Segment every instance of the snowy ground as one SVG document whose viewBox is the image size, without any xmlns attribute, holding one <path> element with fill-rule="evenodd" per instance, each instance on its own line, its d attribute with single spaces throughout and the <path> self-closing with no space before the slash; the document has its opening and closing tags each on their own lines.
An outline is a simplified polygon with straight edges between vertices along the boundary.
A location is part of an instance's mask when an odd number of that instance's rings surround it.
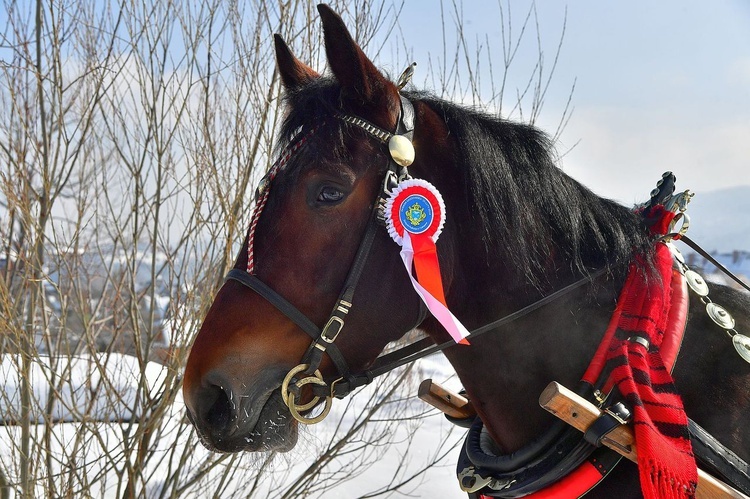
<svg viewBox="0 0 750 499">
<path fill-rule="evenodd" d="M 51 433 L 44 435 L 45 425 L 32 426 L 32 436 L 37 443 L 46 438 L 52 455 L 53 477 L 59 488 L 79 484 L 74 496 L 117 497 L 123 494 L 112 465 L 125 457 L 122 441 L 137 434 L 137 425 L 126 422 L 138 416 L 132 409 L 137 403 L 140 367 L 133 357 L 113 356 L 109 357 L 82 357 L 57 369 L 69 370 L 74 383 L 54 383 L 60 400 L 53 405 Z M 362 473 L 313 496 L 345 499 L 359 497 L 397 481 L 406 480 L 418 470 L 442 455 L 438 463 L 424 474 L 410 480 L 400 493 L 393 493 L 390 497 L 466 498 L 458 487 L 454 469 L 458 451 L 456 447 L 463 437 L 465 431 L 453 426 L 434 410 L 425 414 L 427 406 L 416 398 L 398 401 L 388 413 L 390 417 L 403 417 L 387 440 L 397 442 L 387 447 L 365 443 L 360 452 L 361 459 L 374 463 Z M 157 497 L 170 487 L 169 471 L 179 459 L 187 460 L 185 475 L 202 466 L 214 457 L 191 437 L 192 429 L 185 421 L 183 399 L 179 393 L 154 441 L 156 459 L 152 460 L 144 474 L 145 488 L 149 497 Z M 340 436 L 341 432 L 360 415 L 369 396 L 375 394 L 376 387 L 368 387 L 352 399 L 334 402 L 333 410 L 325 422 L 304 430 L 297 448 L 281 457 L 275 472 L 259 483 L 253 497 L 265 497 L 267 490 L 293 479 L 308 466 L 311 456 Z M 0 417 L 5 425 L 0 427 L 0 459 L 11 483 L 17 476 L 17 456 L 21 428 L 12 424 L 21 415 L 18 388 L 18 357 L 4 356 L 0 359 L 0 379 L 5 380 L 0 405 Z M 240 455 L 230 466 L 239 470 L 228 478 L 230 485 L 222 497 L 234 497 L 238 493 L 248 496 L 248 485 L 255 479 L 258 459 Z M 459 387 L 449 364 L 440 355 L 418 362 L 419 379 L 432 378 L 455 389 Z M 54 371 L 49 366 L 35 365 L 31 378 L 36 400 L 45 401 Z M 359 458 L 355 451 L 328 465 L 331 476 L 347 477 Z M 158 390 L 164 373 L 159 365 L 151 363 L 143 367 L 149 380 L 149 390 Z M 362 440 L 375 443 L 388 425 L 371 422 Z M 179 497 L 205 497 L 222 471 L 218 466 L 213 478 L 207 478 L 204 487 Z M 103 383 L 112 383 L 119 395 L 102 397 L 96 387 Z M 43 403 L 34 410 L 34 419 L 44 421 Z M 38 489 L 40 498 L 44 495 L 45 484 L 41 483 Z M 86 414 L 86 423 L 72 422 Z M 416 385 L 405 391 L 416 396 Z"/>
<path fill-rule="evenodd" d="M 404 492 L 409 491 L 409 497 L 450 499 L 457 498 L 466 499 L 466 494 L 459 489 L 455 469 L 460 444 L 465 436 L 465 430 L 454 426 L 435 410 L 431 410 L 430 414 L 413 433 L 414 440 L 409 447 L 406 465 L 414 469 L 427 462 L 434 456 L 439 442 L 447 439 L 448 444 L 443 448 L 444 452 L 452 448 L 438 466 L 431 467 L 414 485 L 413 489 L 406 488 Z M 355 480 L 335 489 L 327 497 L 345 499 L 359 497 L 363 490 L 363 484 L 381 484 L 384 478 L 393 475 L 393 466 L 406 450 L 405 445 L 395 445 L 390 447 L 381 460 Z M 431 358 L 419 362 L 417 368 L 421 370 L 421 379 L 431 378 L 458 392 L 460 386 L 450 365 L 440 354 Z M 426 410 L 427 405 L 415 398 L 410 402 L 420 410 Z M 392 497 L 407 497 L 397 493 Z M 416 387 L 412 395 L 416 398 Z M 406 424 L 402 430 L 408 431 Z M 310 430 L 316 432 L 317 428 Z"/>
</svg>

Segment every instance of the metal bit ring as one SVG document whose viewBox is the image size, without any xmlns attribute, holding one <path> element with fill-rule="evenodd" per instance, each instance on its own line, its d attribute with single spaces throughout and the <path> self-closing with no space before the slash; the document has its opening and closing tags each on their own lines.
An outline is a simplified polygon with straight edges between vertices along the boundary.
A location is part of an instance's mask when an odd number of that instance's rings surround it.
<svg viewBox="0 0 750 499">
<path fill-rule="evenodd" d="M 294 394 L 289 392 L 289 384 L 296 374 L 306 371 L 310 367 L 309 364 L 300 364 L 289 371 L 282 383 L 281 390 L 282 398 L 287 407 L 290 407 L 289 397 Z M 322 375 L 318 369 L 311 375 L 295 382 L 294 385 L 300 388 L 305 385 L 313 383 L 325 385 L 322 378 Z M 306 404 L 300 405 L 296 405 L 297 411 L 302 411 L 307 410 L 315 406 L 320 400 L 320 396 L 315 396 L 311 401 Z M 318 383 L 312 380 L 318 380 L 323 383 Z"/>
<path fill-rule="evenodd" d="M 282 383 L 281 390 L 282 399 L 289 409 L 292 416 L 301 423 L 306 424 L 314 424 L 320 422 L 326 417 L 330 410 L 332 405 L 332 397 L 326 397 L 324 409 L 319 415 L 309 418 L 299 413 L 313 408 L 322 398 L 316 395 L 309 403 L 299 405 L 295 403 L 295 394 L 289 390 L 289 385 L 296 374 L 306 371 L 310 367 L 309 364 L 301 364 L 290 370 Z M 314 384 L 322 386 L 327 386 L 319 370 L 316 370 L 311 376 L 307 376 L 295 382 L 294 386 L 301 388 L 308 384 Z"/>
<path fill-rule="evenodd" d="M 332 405 L 332 397 L 326 397 L 324 407 L 321 413 L 313 417 L 307 417 L 299 413 L 299 411 L 304 409 L 297 409 L 308 405 L 302 406 L 297 406 L 294 402 L 294 393 L 289 393 L 289 402 L 288 407 L 293 418 L 299 422 L 308 425 L 317 423 L 323 420 L 329 413 Z M 309 379 L 316 384 L 321 384 L 326 385 L 323 381 L 313 377 L 305 378 L 305 380 Z"/>
</svg>

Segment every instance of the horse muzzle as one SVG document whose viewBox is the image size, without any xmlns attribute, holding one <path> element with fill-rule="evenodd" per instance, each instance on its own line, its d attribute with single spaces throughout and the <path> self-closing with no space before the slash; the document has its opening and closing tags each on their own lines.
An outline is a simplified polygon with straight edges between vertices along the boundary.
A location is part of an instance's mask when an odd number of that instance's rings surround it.
<svg viewBox="0 0 750 499">
<path fill-rule="evenodd" d="M 186 403 L 188 418 L 192 422 L 203 445 L 210 450 L 220 452 L 261 451 L 275 451 L 284 452 L 293 448 L 297 440 L 297 424 L 284 403 L 279 389 L 286 369 L 267 369 L 250 384 L 236 379 L 228 379 L 217 373 L 207 373 L 200 386 L 192 390 L 186 398 Z"/>
</svg>

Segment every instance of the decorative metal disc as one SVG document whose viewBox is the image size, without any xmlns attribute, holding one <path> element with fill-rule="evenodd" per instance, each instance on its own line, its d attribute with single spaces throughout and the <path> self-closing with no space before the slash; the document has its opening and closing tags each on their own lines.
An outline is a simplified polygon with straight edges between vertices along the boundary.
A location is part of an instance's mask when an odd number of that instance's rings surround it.
<svg viewBox="0 0 750 499">
<path fill-rule="evenodd" d="M 703 277 L 696 272 L 688 269 L 685 273 L 685 277 L 688 285 L 694 292 L 700 296 L 707 296 L 709 292 L 708 287 Z"/>
<path fill-rule="evenodd" d="M 735 326 L 735 320 L 723 307 L 710 301 L 706 306 L 706 310 L 710 318 L 721 327 L 727 330 L 732 330 Z"/>
<path fill-rule="evenodd" d="M 673 243 L 669 242 L 667 245 L 670 251 L 673 256 L 681 265 L 685 265 L 685 260 L 683 256 L 679 250 Z"/>
<path fill-rule="evenodd" d="M 750 338 L 744 335 L 740 334 L 735 334 L 732 339 L 735 348 L 741 357 L 750 364 Z"/>
<path fill-rule="evenodd" d="M 390 154 L 393 160 L 400 166 L 407 167 L 411 165 L 415 158 L 415 151 L 412 142 L 407 138 L 401 135 L 393 135 L 389 140 L 388 145 Z"/>
</svg>

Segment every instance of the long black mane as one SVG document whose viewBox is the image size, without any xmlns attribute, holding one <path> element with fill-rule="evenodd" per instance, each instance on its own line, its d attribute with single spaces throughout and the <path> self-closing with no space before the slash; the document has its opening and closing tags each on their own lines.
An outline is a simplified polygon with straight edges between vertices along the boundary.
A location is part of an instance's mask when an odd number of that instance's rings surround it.
<svg viewBox="0 0 750 499">
<path fill-rule="evenodd" d="M 429 96 L 420 94 L 419 98 L 424 101 L 444 119 L 456 149 L 454 162 L 462 177 L 474 225 L 482 228 L 486 251 L 491 255 L 508 259 L 527 282 L 541 286 L 540 276 L 549 271 L 550 254 L 554 254 L 556 262 L 569 262 L 569 268 L 561 270 L 584 275 L 593 269 L 608 266 L 612 269 L 621 269 L 632 259 L 634 252 L 648 255 L 652 242 L 641 216 L 614 201 L 600 197 L 564 173 L 555 163 L 556 156 L 553 145 L 546 134 L 535 127 L 502 119 Z"/>
<path fill-rule="evenodd" d="M 462 185 L 473 226 L 482 231 L 484 246 L 488 258 L 503 258 L 510 262 L 518 277 L 538 287 L 544 287 L 543 277 L 550 272 L 550 254 L 559 267 L 553 270 L 580 275 L 605 266 L 620 271 L 635 253 L 647 254 L 652 243 L 642 219 L 630 209 L 610 200 L 598 196 L 567 175 L 555 164 L 556 156 L 553 144 L 545 133 L 532 126 L 503 119 L 448 102 L 425 93 L 407 93 L 410 99 L 423 101 L 444 119 L 455 148 L 453 163 L 456 181 Z M 334 157 L 346 161 L 345 138 L 352 128 L 336 117 L 339 112 L 339 85 L 333 78 L 321 78 L 286 96 L 289 112 L 282 126 L 280 147 L 316 128 L 305 147 L 307 157 Z M 287 167 L 280 188 L 293 182 L 302 162 L 293 159 Z"/>
</svg>

